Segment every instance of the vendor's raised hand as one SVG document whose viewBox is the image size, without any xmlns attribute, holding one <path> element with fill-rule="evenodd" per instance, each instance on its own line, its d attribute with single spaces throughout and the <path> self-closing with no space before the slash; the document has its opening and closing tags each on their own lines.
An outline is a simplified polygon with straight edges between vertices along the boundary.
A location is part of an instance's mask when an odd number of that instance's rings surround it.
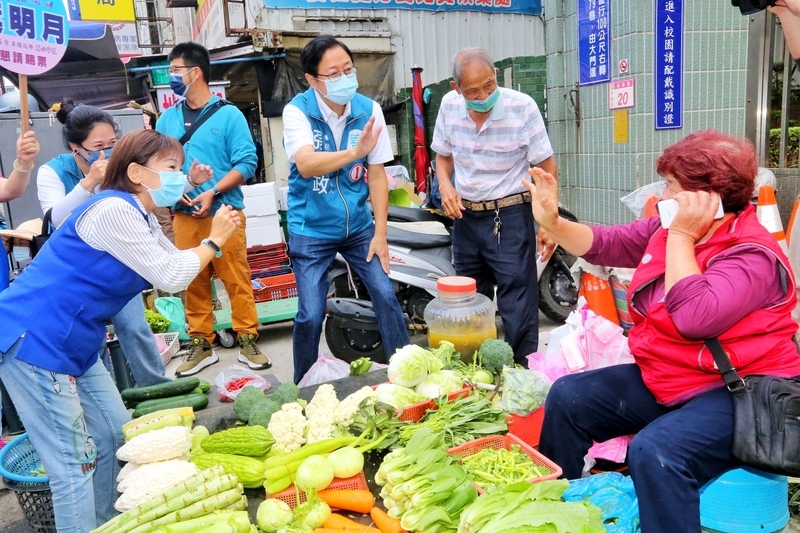
<svg viewBox="0 0 800 533">
<path fill-rule="evenodd" d="M 356 159 L 361 159 L 365 157 L 373 150 L 377 143 L 382 126 L 374 127 L 375 117 L 373 116 L 368 121 L 362 131 L 355 148 L 356 154 Z"/>
<path fill-rule="evenodd" d="M 708 232 L 712 225 L 719 206 L 720 198 L 718 194 L 714 192 L 710 193 L 705 191 L 680 191 L 672 197 L 677 201 L 679 206 L 677 212 L 669 228 L 670 235 L 680 235 L 690 239 L 695 243 L 704 237 Z"/>
<path fill-rule="evenodd" d="M 16 143 L 16 158 L 19 165 L 27 168 L 32 166 L 35 158 L 40 152 L 40 146 L 33 130 L 31 130 L 19 136 Z"/>
<path fill-rule="evenodd" d="M 462 219 L 462 211 L 466 209 L 463 205 L 461 196 L 452 185 L 452 184 L 443 180 L 439 182 L 439 189 L 442 207 L 443 210 L 448 217 L 455 219 Z"/>
<path fill-rule="evenodd" d="M 198 186 L 210 179 L 213 175 L 213 170 L 211 166 L 206 164 L 199 164 L 197 160 L 195 159 L 189 169 L 188 178 L 192 185 Z"/>
<path fill-rule="evenodd" d="M 242 224 L 240 217 L 238 212 L 228 205 L 222 205 L 215 214 L 212 220 L 210 236 L 211 240 L 220 246 L 224 244 Z"/>
<path fill-rule="evenodd" d="M 768 6 L 767 10 L 777 15 L 781 15 L 781 11 L 786 10 L 790 11 L 793 15 L 800 15 L 800 0 L 777 0 L 773 6 Z"/>
<path fill-rule="evenodd" d="M 101 151 L 99 158 L 90 167 L 89 171 L 84 180 L 81 180 L 81 185 L 90 192 L 92 192 L 104 181 L 106 169 L 109 160 L 106 158 L 105 151 Z"/>
<path fill-rule="evenodd" d="M 197 218 L 203 218 L 207 217 L 211 209 L 215 195 L 213 189 L 205 191 L 194 198 L 187 204 L 190 206 L 194 206 L 200 204 L 200 209 L 192 212 L 192 217 Z"/>
<path fill-rule="evenodd" d="M 534 217 L 541 227 L 546 230 L 553 227 L 556 223 L 559 217 L 558 212 L 558 187 L 556 179 L 550 174 L 537 167 L 533 167 L 528 171 L 533 183 L 526 180 L 522 180 L 522 184 L 530 190 L 532 199 L 531 203 Z"/>
</svg>

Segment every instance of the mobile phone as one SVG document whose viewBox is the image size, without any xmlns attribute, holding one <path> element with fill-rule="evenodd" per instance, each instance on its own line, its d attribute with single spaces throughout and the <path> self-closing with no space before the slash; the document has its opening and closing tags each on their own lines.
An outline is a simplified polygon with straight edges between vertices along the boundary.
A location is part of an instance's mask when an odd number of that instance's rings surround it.
<svg viewBox="0 0 800 533">
<path fill-rule="evenodd" d="M 657 203 L 657 208 L 660 218 L 662 228 L 667 229 L 669 228 L 677 213 L 679 205 L 677 201 L 673 199 L 666 200 L 662 200 Z M 714 218 L 715 220 L 720 219 L 724 216 L 724 212 L 721 200 L 720 200 L 717 211 Z"/>
<path fill-rule="evenodd" d="M 200 211 L 202 207 L 202 204 L 196 204 L 190 207 L 196 212 Z M 187 202 L 191 202 L 192 198 L 189 197 L 188 193 L 185 193 L 182 198 Z"/>
</svg>

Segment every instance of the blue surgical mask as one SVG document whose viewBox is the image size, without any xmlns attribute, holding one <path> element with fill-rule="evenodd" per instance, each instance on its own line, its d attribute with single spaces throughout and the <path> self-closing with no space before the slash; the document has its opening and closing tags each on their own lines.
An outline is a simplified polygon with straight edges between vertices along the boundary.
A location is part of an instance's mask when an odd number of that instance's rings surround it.
<svg viewBox="0 0 800 533">
<path fill-rule="evenodd" d="M 496 88 L 492 94 L 484 100 L 466 100 L 466 107 L 469 109 L 478 113 L 488 113 L 494 106 L 498 100 L 500 95 L 499 88 Z"/>
<path fill-rule="evenodd" d="M 184 96 L 189 87 L 195 82 L 193 81 L 188 85 L 184 84 L 183 80 L 183 76 L 189 72 L 194 69 L 192 68 L 182 75 L 180 74 L 171 75 L 169 78 L 169 84 L 174 93 L 179 96 Z"/>
<path fill-rule="evenodd" d="M 143 183 L 142 184 L 149 192 L 154 204 L 159 207 L 170 207 L 178 203 L 184 193 L 186 180 L 186 175 L 179 171 L 156 171 L 147 167 L 142 167 L 158 174 L 162 185 L 157 189 L 152 189 Z"/>
<path fill-rule="evenodd" d="M 327 93 L 325 96 L 332 102 L 339 105 L 346 105 L 354 96 L 358 88 L 357 76 L 351 76 L 341 75 L 337 81 L 325 80 Z"/>
<path fill-rule="evenodd" d="M 30 253 L 30 249 L 28 246 L 24 246 L 14 245 L 12 250 L 12 254 L 14 259 L 17 263 L 23 264 L 27 264 L 31 259 Z"/>
<path fill-rule="evenodd" d="M 110 157 L 114 147 L 113 146 L 100 149 L 102 150 L 89 150 L 81 146 L 87 153 L 88 157 L 84 158 L 90 166 L 95 162 L 99 160 L 102 151 L 105 153 L 105 158 L 107 161 Z"/>
</svg>

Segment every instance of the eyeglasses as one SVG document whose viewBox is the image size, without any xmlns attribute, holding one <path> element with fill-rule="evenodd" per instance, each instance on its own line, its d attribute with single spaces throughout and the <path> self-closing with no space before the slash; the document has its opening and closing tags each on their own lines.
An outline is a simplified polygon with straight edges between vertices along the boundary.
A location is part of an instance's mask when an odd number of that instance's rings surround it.
<svg viewBox="0 0 800 533">
<path fill-rule="evenodd" d="M 176 66 L 171 66 L 167 69 L 169 74 L 174 74 L 178 72 L 178 70 L 183 69 L 190 69 L 196 68 L 195 66 L 187 65 L 174 65 Z"/>
<path fill-rule="evenodd" d="M 351 78 L 356 76 L 357 72 L 357 67 L 353 66 L 346 69 L 342 72 L 338 72 L 330 75 L 318 74 L 316 78 L 324 78 L 330 81 L 335 82 L 339 80 L 344 76 Z"/>
</svg>

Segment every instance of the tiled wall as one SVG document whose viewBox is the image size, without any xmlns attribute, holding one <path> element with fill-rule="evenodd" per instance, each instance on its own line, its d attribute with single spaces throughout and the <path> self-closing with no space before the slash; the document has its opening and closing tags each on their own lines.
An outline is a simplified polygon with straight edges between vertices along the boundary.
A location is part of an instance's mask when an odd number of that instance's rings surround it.
<svg viewBox="0 0 800 533">
<path fill-rule="evenodd" d="M 614 144 L 613 113 L 608 107 L 608 83 L 579 87 L 581 121 L 579 128 L 569 98 L 569 92 L 578 80 L 576 2 L 544 0 L 547 70 L 548 129 L 556 154 L 561 187 L 560 200 L 583 221 L 610 224 L 631 220 L 634 216 L 618 199 L 640 186 L 660 179 L 655 172 L 655 161 L 663 148 L 698 130 L 712 128 L 737 136 L 744 136 L 747 33 L 747 20 L 726 1 L 684 0 L 685 19 L 684 36 L 684 104 L 683 129 L 655 131 L 653 110 L 654 24 L 656 1 L 628 0 L 606 0 L 611 9 L 611 52 L 612 80 L 632 77 L 635 81 L 635 106 L 629 110 L 629 143 Z M 619 75 L 617 64 L 622 59 L 627 59 L 631 70 L 625 75 Z"/>
</svg>

